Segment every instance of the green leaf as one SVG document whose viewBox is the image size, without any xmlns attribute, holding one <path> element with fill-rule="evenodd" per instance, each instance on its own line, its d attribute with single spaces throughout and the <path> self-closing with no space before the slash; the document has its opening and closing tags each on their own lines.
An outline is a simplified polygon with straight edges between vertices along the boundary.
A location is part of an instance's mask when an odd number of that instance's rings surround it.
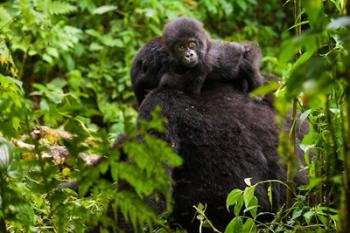
<svg viewBox="0 0 350 233">
<path fill-rule="evenodd" d="M 307 189 L 310 190 L 311 190 L 316 187 L 320 185 L 321 184 L 323 179 L 318 177 L 314 178 L 311 178 L 307 186 Z"/>
<path fill-rule="evenodd" d="M 312 109 L 309 109 L 305 111 L 300 115 L 299 120 L 300 118 L 300 126 L 301 128 L 304 122 L 308 117 L 312 111 Z"/>
<path fill-rule="evenodd" d="M 42 59 L 43 57 L 43 60 L 50 64 L 52 64 L 54 60 L 53 61 L 52 57 L 47 54 L 43 54 Z"/>
<path fill-rule="evenodd" d="M 256 197 L 254 196 L 252 200 L 250 201 L 249 206 L 249 207 L 246 206 L 245 210 L 244 208 L 244 213 L 245 213 L 249 211 L 252 217 L 255 219 L 257 215 L 257 210 L 259 206 L 258 205 L 258 201 Z"/>
<path fill-rule="evenodd" d="M 244 11 L 246 11 L 247 7 L 247 5 L 246 0 L 237 0 L 236 2 L 239 7 Z"/>
<path fill-rule="evenodd" d="M 58 58 L 59 57 L 59 53 L 57 49 L 55 48 L 50 47 L 48 48 L 47 49 L 47 54 L 51 56 L 51 57 Z"/>
<path fill-rule="evenodd" d="M 317 50 L 319 46 L 323 46 L 320 44 L 323 33 L 307 32 L 301 35 L 285 41 L 282 44 L 282 50 L 279 56 L 279 62 L 284 63 L 292 62 L 295 58 L 296 54 L 304 48 L 304 52 L 293 65 L 294 68 L 304 63 L 312 57 L 312 56 Z"/>
<path fill-rule="evenodd" d="M 251 187 L 246 187 L 243 194 L 244 202 L 244 203 L 246 207 L 250 207 L 251 201 L 253 200 L 256 186 L 249 186 Z"/>
<path fill-rule="evenodd" d="M 299 95 L 303 89 L 307 92 L 311 94 L 317 93 L 320 89 L 321 86 L 328 86 L 327 82 L 332 80 L 324 75 L 327 75 L 326 70 L 328 69 L 328 65 L 325 59 L 321 58 L 311 58 L 310 60 L 299 66 L 295 68 L 292 72 L 291 77 L 287 80 L 286 84 L 287 88 L 286 97 L 290 99 Z M 311 85 L 312 82 L 315 85 Z"/>
<path fill-rule="evenodd" d="M 94 14 L 104 14 L 108 12 L 116 10 L 119 7 L 112 5 L 106 5 L 99 7 L 94 10 L 93 13 Z"/>
<path fill-rule="evenodd" d="M 107 162 L 101 162 L 99 165 L 99 167 L 101 174 L 105 174 L 107 172 L 108 168 L 109 167 Z"/>
<path fill-rule="evenodd" d="M 9 76 L 5 76 L 1 74 L 0 75 L 0 88 L 3 88 L 7 90 L 8 91 L 12 91 L 18 94 L 20 94 L 24 93 L 23 86 L 22 88 L 23 83 L 19 80 L 16 79 Z"/>
<path fill-rule="evenodd" d="M 0 31 L 1 29 L 1 28 L 11 21 L 12 17 L 11 16 L 7 11 L 6 9 L 1 6 L 0 7 Z"/>
<path fill-rule="evenodd" d="M 239 216 L 241 212 L 242 208 L 244 204 L 244 202 L 243 198 L 239 199 L 238 200 L 234 207 L 234 214 L 235 216 Z"/>
<path fill-rule="evenodd" d="M 238 189 L 235 189 L 229 193 L 226 199 L 226 207 L 229 212 L 229 207 L 239 202 L 240 200 L 243 204 L 243 191 Z"/>
<path fill-rule="evenodd" d="M 270 183 L 267 190 L 268 194 L 268 196 L 269 202 L 272 207 L 273 204 L 273 195 L 272 188 L 272 184 Z"/>
<path fill-rule="evenodd" d="M 311 210 L 307 211 L 309 212 L 304 213 L 304 216 L 303 214 L 305 221 L 308 223 L 306 224 L 310 224 L 311 220 L 314 215 L 314 212 Z"/>
<path fill-rule="evenodd" d="M 257 232 L 257 228 L 255 223 L 253 219 L 249 218 L 248 218 L 244 224 L 243 227 L 243 231 L 241 232 L 248 233 L 253 233 Z"/>
<path fill-rule="evenodd" d="M 11 119 L 12 123 L 12 127 L 17 130 L 20 128 L 21 119 L 17 117 L 14 117 Z"/>
<path fill-rule="evenodd" d="M 235 217 L 235 219 L 234 217 L 226 227 L 224 233 L 242 233 L 243 227 L 243 223 L 240 217 Z"/>
<path fill-rule="evenodd" d="M 1 36 L 0 39 L 0 73 L 2 73 L 4 75 L 10 75 L 14 77 L 17 77 L 17 69 L 14 63 L 10 52 L 6 44 L 4 39 Z M 1 31 L 1 27 L 0 29 Z"/>
<path fill-rule="evenodd" d="M 323 1 L 321 0 L 304 0 L 303 3 L 303 5 L 308 16 L 311 27 L 318 30 L 323 28 L 325 20 L 325 15 L 323 7 Z"/>
<path fill-rule="evenodd" d="M 252 96 L 263 96 L 276 90 L 280 87 L 280 85 L 279 81 L 270 81 L 262 86 L 255 89 L 253 91 L 249 93 Z"/>
<path fill-rule="evenodd" d="M 344 17 L 340 17 L 333 20 L 328 24 L 327 28 L 331 30 L 334 30 L 340 28 L 346 27 L 350 27 L 350 17 L 348 16 L 342 16 Z"/>
<path fill-rule="evenodd" d="M 41 1 L 44 3 L 39 7 L 43 10 L 48 12 L 49 14 L 54 15 L 66 14 L 74 12 L 77 8 L 74 6 L 66 2 L 58 1 L 46 0 L 48 1 Z"/>
<path fill-rule="evenodd" d="M 294 210 L 292 216 L 292 218 L 290 219 L 294 220 L 298 218 L 302 215 L 303 210 Z"/>
</svg>

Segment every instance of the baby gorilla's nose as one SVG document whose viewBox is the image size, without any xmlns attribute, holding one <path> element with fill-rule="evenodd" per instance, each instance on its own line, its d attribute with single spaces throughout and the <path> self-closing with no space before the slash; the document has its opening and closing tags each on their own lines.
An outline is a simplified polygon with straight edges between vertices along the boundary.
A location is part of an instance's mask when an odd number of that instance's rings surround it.
<svg viewBox="0 0 350 233">
<path fill-rule="evenodd" d="M 191 51 L 186 52 L 185 56 L 188 60 L 189 59 L 193 58 L 194 54 L 194 53 L 191 49 Z"/>
<path fill-rule="evenodd" d="M 198 56 L 195 50 L 188 50 L 184 53 L 182 63 L 185 67 L 195 67 L 193 66 L 197 65 L 198 61 Z"/>
</svg>

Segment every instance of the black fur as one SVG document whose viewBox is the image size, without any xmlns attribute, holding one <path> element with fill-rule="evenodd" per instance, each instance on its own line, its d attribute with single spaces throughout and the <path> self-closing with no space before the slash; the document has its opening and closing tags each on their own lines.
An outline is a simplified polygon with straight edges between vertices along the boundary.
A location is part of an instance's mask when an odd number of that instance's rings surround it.
<svg viewBox="0 0 350 233">
<path fill-rule="evenodd" d="M 199 22 L 187 17 L 182 17 L 168 23 L 165 27 L 162 37 L 169 53 L 169 66 L 160 81 L 160 86 L 185 91 L 188 93 L 192 93 L 199 94 L 201 87 L 212 67 L 208 61 L 209 37 L 203 27 Z"/>
<path fill-rule="evenodd" d="M 168 66 L 168 53 L 161 37 L 157 37 L 146 44 L 138 53 L 134 59 L 131 71 L 131 77 L 132 85 L 138 104 L 141 104 L 142 100 L 144 99 L 146 94 L 151 90 L 156 88 L 159 84 L 161 78 L 166 71 Z"/>
<path fill-rule="evenodd" d="M 173 195 L 175 202 L 173 214 L 175 221 L 191 233 L 198 232 L 198 224 L 196 220 L 192 222 L 195 211 L 192 206 L 200 202 L 208 205 L 206 213 L 210 220 L 222 231 L 234 214 L 226 211 L 225 202 L 228 193 L 234 188 L 245 188 L 244 178 L 252 177 L 254 182 L 262 180 L 275 179 L 286 180 L 286 170 L 278 161 L 277 147 L 278 143 L 278 130 L 274 122 L 275 114 L 272 108 L 261 102 L 256 102 L 240 91 L 229 85 L 217 82 L 206 82 L 203 87 L 200 96 L 191 96 L 181 91 L 162 88 L 152 91 L 145 99 L 139 109 L 140 117 L 149 119 L 151 110 L 157 105 L 161 106 L 163 115 L 168 119 L 168 132 L 166 136 L 167 141 L 175 146 L 176 150 L 184 159 L 183 167 L 173 170 L 173 178 L 175 182 Z M 262 211 L 276 211 L 284 204 L 286 196 L 285 189 L 278 185 L 273 185 L 273 207 L 269 203 L 265 186 L 258 186 L 256 192 Z M 301 184 L 305 181 L 302 174 L 298 174 L 296 182 Z"/>
<path fill-rule="evenodd" d="M 191 93 L 199 93 L 202 85 L 205 80 L 213 80 L 233 83 L 237 87 L 242 91 L 247 92 L 259 86 L 264 82 L 264 78 L 260 75 L 261 51 L 257 46 L 249 43 L 221 42 L 221 41 L 211 40 L 200 22 L 188 17 L 182 17 L 167 24 L 164 30 L 163 36 L 155 39 L 146 44 L 141 50 L 135 58 L 131 73 L 134 90 L 139 105 L 148 91 L 160 86 L 182 90 Z M 181 64 L 181 59 L 174 52 L 173 46 L 177 42 L 186 40 L 189 38 L 196 38 L 199 42 L 199 48 L 195 51 L 199 59 L 198 65 L 189 68 Z"/>
<path fill-rule="evenodd" d="M 183 167 L 172 170 L 172 176 L 176 183 L 173 189 L 173 196 L 175 201 L 173 214 L 175 223 L 179 224 L 191 233 L 198 232 L 198 224 L 196 220 L 192 221 L 195 211 L 192 206 L 202 202 L 208 205 L 206 213 L 210 220 L 222 231 L 234 214 L 226 211 L 225 202 L 227 195 L 233 188 L 245 188 L 244 178 L 252 177 L 254 182 L 271 179 L 286 180 L 286 169 L 278 161 L 277 149 L 278 143 L 278 130 L 274 122 L 275 114 L 273 108 L 263 102 L 256 102 L 243 92 L 261 83 L 264 78 L 259 74 L 261 54 L 259 48 L 249 44 L 223 43 L 232 49 L 219 47 L 220 43 L 209 39 L 212 51 L 208 50 L 207 56 L 213 53 L 222 54 L 221 62 L 215 63 L 211 61 L 207 64 L 216 64 L 208 74 L 199 95 L 191 95 L 182 89 L 183 85 L 178 89 L 166 88 L 159 84 L 166 73 L 170 73 L 169 78 L 174 74 L 168 49 L 168 45 L 161 36 L 146 44 L 135 58 L 131 73 L 133 86 L 139 105 L 140 118 L 150 119 L 150 113 L 156 105 L 161 105 L 162 113 L 168 120 L 168 130 L 164 137 L 184 159 Z M 273 206 L 269 204 L 266 187 L 258 186 L 256 192 L 262 211 L 277 211 L 285 202 L 286 194 L 285 189 L 275 183 L 273 187 Z M 202 74 L 194 72 L 182 77 L 179 71 L 179 77 L 198 78 Z M 304 174 L 298 173 L 295 183 L 305 183 Z M 230 58 L 234 61 L 231 65 L 224 61 Z M 243 53 L 239 50 L 235 47 L 243 48 Z M 203 58 L 204 63 L 209 61 Z"/>
</svg>

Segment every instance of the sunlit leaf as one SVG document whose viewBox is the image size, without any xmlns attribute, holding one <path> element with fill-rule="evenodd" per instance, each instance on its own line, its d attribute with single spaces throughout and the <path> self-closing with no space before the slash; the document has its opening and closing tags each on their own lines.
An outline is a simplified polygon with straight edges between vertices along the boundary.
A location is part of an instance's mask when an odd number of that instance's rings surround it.
<svg viewBox="0 0 350 233">
<path fill-rule="evenodd" d="M 234 217 L 226 227 L 224 233 L 241 233 L 243 229 L 243 223 L 240 217 L 235 217 L 235 219 Z"/>
<path fill-rule="evenodd" d="M 309 223 L 310 225 L 311 220 L 314 215 L 314 212 L 311 210 L 307 211 L 307 212 L 303 214 L 304 218 L 308 225 Z"/>
<path fill-rule="evenodd" d="M 256 89 L 254 89 L 251 93 L 250 91 L 250 95 L 255 96 L 262 96 L 272 92 L 276 90 L 280 87 L 280 82 L 276 81 L 271 81 Z"/>
<path fill-rule="evenodd" d="M 267 188 L 269 202 L 272 207 L 273 205 L 273 197 L 272 186 L 273 185 L 269 184 L 268 189 Z"/>
<path fill-rule="evenodd" d="M 303 3 L 303 5 L 308 16 L 310 24 L 312 28 L 318 29 L 322 28 L 324 23 L 325 23 L 325 16 L 323 6 L 323 1 L 321 0 L 304 0 Z"/>
<path fill-rule="evenodd" d="M 255 189 L 257 187 L 253 186 L 249 186 L 251 187 L 246 187 L 243 193 L 244 202 L 246 207 L 249 207 L 254 197 Z"/>
<path fill-rule="evenodd" d="M 226 199 L 226 207 L 228 211 L 229 209 L 229 207 L 233 205 L 239 201 L 241 201 L 243 204 L 243 191 L 239 189 L 235 189 L 231 191 L 228 195 Z"/>
<path fill-rule="evenodd" d="M 332 30 L 337 29 L 343 27 L 349 27 L 350 25 L 350 17 L 348 16 L 342 16 L 344 17 L 340 17 L 333 20 L 327 25 L 327 28 Z"/>
<path fill-rule="evenodd" d="M 97 8 L 92 12 L 95 14 L 104 14 L 108 12 L 116 10 L 119 7 L 112 5 L 104 5 L 106 6 L 102 6 Z"/>
<path fill-rule="evenodd" d="M 243 225 L 243 231 L 241 232 L 249 233 L 253 233 L 257 232 L 257 227 L 253 219 L 249 218 L 248 218 Z"/>
</svg>

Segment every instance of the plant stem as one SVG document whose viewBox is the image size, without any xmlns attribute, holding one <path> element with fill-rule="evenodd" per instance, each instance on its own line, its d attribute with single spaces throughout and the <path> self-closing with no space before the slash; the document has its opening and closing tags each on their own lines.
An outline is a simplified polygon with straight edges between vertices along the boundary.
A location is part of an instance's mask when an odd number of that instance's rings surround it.
<svg viewBox="0 0 350 233">
<path fill-rule="evenodd" d="M 295 189 L 293 179 L 294 181 L 295 176 L 296 162 L 296 137 L 297 107 L 297 98 L 293 98 L 292 115 L 292 123 L 290 131 L 289 138 L 292 147 L 292 151 L 290 153 L 288 161 L 287 170 L 287 183 L 290 187 L 290 190 L 288 190 L 287 195 L 287 208 L 291 207 L 293 203 L 292 199 L 293 197 L 293 193 Z"/>
<path fill-rule="evenodd" d="M 0 216 L 0 232 L 7 233 L 5 218 L 5 209 L 6 205 L 5 201 L 6 201 L 5 199 L 1 194 L 3 194 L 7 191 L 5 190 L 6 182 L 4 178 L 5 178 L 3 173 L 0 169 L 0 199 L 1 197 L 2 202 L 0 206 L 2 210 L 2 216 Z"/>
<path fill-rule="evenodd" d="M 344 144 L 344 162 L 343 183 L 342 192 L 341 194 L 340 213 L 339 212 L 340 218 L 341 232 L 346 233 L 350 228 L 350 183 L 349 185 L 350 177 L 350 151 L 348 145 L 350 142 L 350 103 L 349 105 L 350 97 L 350 84 L 348 81 L 347 86 L 347 87 L 345 91 L 346 98 L 345 96 L 346 114 L 346 121 Z"/>
<path fill-rule="evenodd" d="M 297 156 L 296 149 L 297 149 L 296 144 L 296 136 L 297 114 L 297 105 L 298 101 L 297 98 L 293 98 L 292 115 L 292 128 L 291 126 L 289 137 L 290 135 L 290 142 L 293 148 L 293 153 L 288 156 L 289 157 L 287 167 L 287 182 L 291 188 L 293 191 L 294 189 L 293 181 L 295 176 L 296 162 L 296 154 Z M 299 0 L 294 0 L 294 17 L 295 23 L 293 24 L 297 25 L 295 28 L 295 32 L 298 37 L 301 33 L 300 17 L 301 11 L 301 1 Z M 287 194 L 287 208 L 290 208 L 292 205 L 292 192 L 288 191 Z M 301 51 L 299 51 L 297 55 L 297 56 L 301 56 Z"/>
</svg>

